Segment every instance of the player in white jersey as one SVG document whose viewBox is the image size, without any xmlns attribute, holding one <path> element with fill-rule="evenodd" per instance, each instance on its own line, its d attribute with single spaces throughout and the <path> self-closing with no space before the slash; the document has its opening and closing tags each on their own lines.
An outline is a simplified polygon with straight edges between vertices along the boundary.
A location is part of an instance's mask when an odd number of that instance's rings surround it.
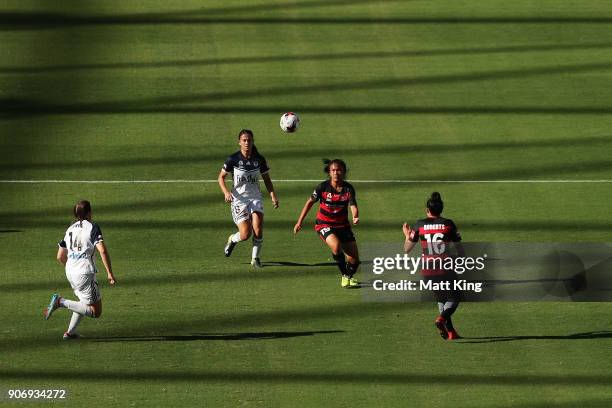
<svg viewBox="0 0 612 408">
<path fill-rule="evenodd" d="M 231 209 L 233 220 L 239 231 L 229 236 L 224 250 L 225 256 L 229 257 L 238 242 L 246 240 L 253 234 L 253 244 L 251 265 L 256 268 L 261 267 L 260 256 L 261 247 L 263 242 L 263 223 L 264 213 L 261 192 L 259 186 L 259 175 L 263 179 L 275 209 L 279 207 L 279 202 L 276 196 L 265 158 L 258 152 L 254 144 L 253 131 L 246 129 L 239 131 L 238 140 L 240 149 L 226 160 L 218 176 L 218 181 L 227 203 L 231 203 Z M 233 174 L 233 187 L 230 193 L 225 184 L 225 178 L 228 174 Z"/>
<path fill-rule="evenodd" d="M 52 313 L 59 308 L 66 308 L 73 312 L 68 329 L 62 337 L 66 340 L 79 338 L 76 329 L 83 316 L 97 318 L 101 316 L 102 310 L 102 302 L 97 280 L 95 275 L 97 271 L 94 259 L 95 249 L 99 252 L 106 270 L 108 279 L 111 285 L 115 285 L 115 278 L 112 271 L 110 256 L 103 241 L 102 233 L 98 225 L 91 221 L 91 205 L 88 200 L 78 201 L 74 208 L 74 214 L 76 219 L 68 229 L 59 244 L 57 259 L 61 264 L 65 265 L 66 276 L 79 301 L 65 299 L 55 292 L 52 296 L 50 303 L 44 313 L 46 321 L 51 317 Z"/>
</svg>

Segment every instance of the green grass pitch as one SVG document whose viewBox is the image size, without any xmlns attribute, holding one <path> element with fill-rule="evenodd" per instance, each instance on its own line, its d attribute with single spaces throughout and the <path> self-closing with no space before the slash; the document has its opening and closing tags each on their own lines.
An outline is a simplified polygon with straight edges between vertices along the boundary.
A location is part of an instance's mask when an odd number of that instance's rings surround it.
<svg viewBox="0 0 612 408">
<path fill-rule="evenodd" d="M 258 149 L 268 158 L 273 180 L 323 180 L 321 157 L 346 159 L 351 180 L 612 180 L 612 6 L 602 1 L 458 1 L 268 0 L 51 2 L 7 0 L 0 7 L 0 180 L 214 180 L 225 158 L 236 149 L 238 129 L 253 128 Z M 216 183 L 124 184 L 0 184 L 0 406 L 8 389 L 64 388 L 69 392 L 66 406 L 441 407 L 611 407 L 612 307 L 609 303 L 528 302 L 463 303 L 453 319 L 461 334 L 472 341 L 442 342 L 434 329 L 435 304 L 365 303 L 359 290 L 343 291 L 328 252 L 311 229 L 314 210 L 303 232 L 294 238 L 292 227 L 315 182 L 277 182 L 275 186 L 282 206 L 275 211 L 267 200 L 262 271 L 250 270 L 250 244 L 240 244 L 230 259 L 222 257 L 223 241 L 235 229 Z M 439 190 L 446 202 L 445 214 L 456 221 L 466 242 L 612 242 L 612 183 L 355 183 L 363 223 L 354 229 L 359 243 L 402 240 L 401 223 L 421 216 L 427 195 Z M 41 314 L 53 290 L 72 296 L 62 269 L 54 260 L 57 244 L 71 219 L 70 208 L 77 199 L 89 198 L 111 254 L 118 283 L 113 289 L 99 275 L 104 301 L 103 318 L 81 322 L 82 342 L 61 341 L 70 315 L 61 309 L 46 323 Z M 300 113 L 303 127 L 293 136 L 280 133 L 278 117 L 289 110 Z"/>
</svg>

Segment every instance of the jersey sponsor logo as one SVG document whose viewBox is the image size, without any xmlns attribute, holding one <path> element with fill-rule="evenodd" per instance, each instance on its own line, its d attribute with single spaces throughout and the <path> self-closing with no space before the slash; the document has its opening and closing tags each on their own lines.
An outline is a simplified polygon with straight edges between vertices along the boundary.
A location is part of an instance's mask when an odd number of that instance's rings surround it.
<svg viewBox="0 0 612 408">
<path fill-rule="evenodd" d="M 326 201 L 348 201 L 349 199 L 349 193 L 341 194 L 336 194 L 329 192 L 324 192 L 323 191 L 322 196 Z"/>
<path fill-rule="evenodd" d="M 247 175 L 245 175 L 237 176 L 237 181 L 240 183 L 258 183 L 258 177 L 257 175 L 249 174 Z"/>
<path fill-rule="evenodd" d="M 80 259 L 84 259 L 88 258 L 88 257 L 87 253 L 83 252 L 82 253 L 74 252 L 70 252 L 68 256 L 69 259 L 77 260 Z"/>
</svg>

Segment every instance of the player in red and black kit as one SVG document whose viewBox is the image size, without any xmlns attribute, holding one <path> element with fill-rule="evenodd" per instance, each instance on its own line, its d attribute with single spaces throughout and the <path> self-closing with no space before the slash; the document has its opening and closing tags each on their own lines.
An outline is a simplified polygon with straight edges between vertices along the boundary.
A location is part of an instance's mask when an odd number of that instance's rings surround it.
<svg viewBox="0 0 612 408">
<path fill-rule="evenodd" d="M 410 252 L 417 242 L 421 241 L 422 253 L 422 273 L 424 278 L 436 282 L 446 281 L 451 282 L 455 280 L 457 274 L 452 270 L 447 270 L 442 267 L 445 258 L 452 256 L 449 248 L 453 245 L 459 256 L 464 256 L 464 250 L 460 243 L 461 237 L 454 222 L 450 219 L 444 218 L 440 216 L 443 210 L 443 202 L 438 192 L 433 192 L 427 202 L 426 213 L 427 217 L 416 222 L 412 227 L 405 223 L 403 225 L 403 231 L 406 238 L 404 248 L 406 253 Z M 459 290 L 453 290 L 451 285 L 451 290 L 435 290 L 434 294 L 437 301 L 440 314 L 436 319 L 435 324 L 439 331 L 442 338 L 452 340 L 460 338 L 453 326 L 451 317 L 459 305 L 461 294 Z"/>
<path fill-rule="evenodd" d="M 319 184 L 305 204 L 294 228 L 295 235 L 301 230 L 303 221 L 312 207 L 317 201 L 320 203 L 316 218 L 315 229 L 319 236 L 330 248 L 342 275 L 341 286 L 345 288 L 357 288 L 359 284 L 354 277 L 359 264 L 359 259 L 357 245 L 348 218 L 348 211 L 350 207 L 353 225 L 359 224 L 359 217 L 355 191 L 352 185 L 345 181 L 346 171 L 346 164 L 340 159 L 324 160 L 324 172 L 328 174 L 329 179 Z"/>
</svg>

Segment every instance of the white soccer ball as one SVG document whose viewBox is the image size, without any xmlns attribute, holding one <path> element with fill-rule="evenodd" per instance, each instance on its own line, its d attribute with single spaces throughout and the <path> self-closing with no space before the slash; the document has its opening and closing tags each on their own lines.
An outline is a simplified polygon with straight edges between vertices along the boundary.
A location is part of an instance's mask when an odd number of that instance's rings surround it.
<svg viewBox="0 0 612 408">
<path fill-rule="evenodd" d="M 280 121 L 280 126 L 284 133 L 291 133 L 296 132 L 298 128 L 300 123 L 300 118 L 296 113 L 292 112 L 287 112 L 282 115 Z"/>
</svg>

